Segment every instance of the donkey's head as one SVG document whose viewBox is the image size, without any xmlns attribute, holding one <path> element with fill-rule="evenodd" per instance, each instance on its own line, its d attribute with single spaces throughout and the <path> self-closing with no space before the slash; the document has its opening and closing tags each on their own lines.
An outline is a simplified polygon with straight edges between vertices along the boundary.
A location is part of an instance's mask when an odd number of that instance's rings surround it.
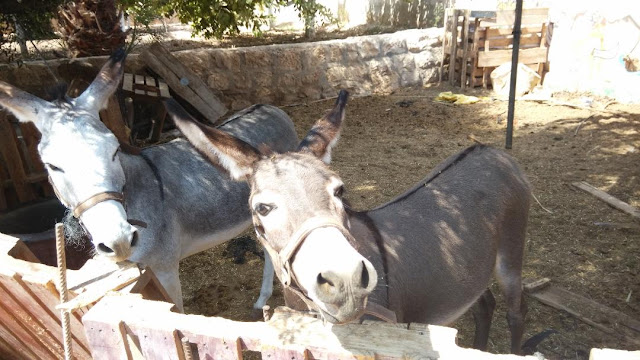
<svg viewBox="0 0 640 360">
<path fill-rule="evenodd" d="M 354 240 L 348 230 L 350 226 L 342 199 L 343 184 L 339 177 L 326 166 L 331 160 L 331 149 L 338 139 L 348 94 L 343 91 L 339 96 L 334 109 L 316 123 L 300 145 L 297 152 L 284 154 L 262 154 L 247 144 L 219 130 L 207 127 L 194 121 L 176 102 L 168 101 L 167 106 L 179 129 L 185 134 L 189 141 L 214 163 L 227 170 L 235 180 L 247 180 L 251 187 L 250 206 L 257 235 L 269 253 L 274 263 L 277 275 L 283 284 L 299 294 L 309 307 L 320 311 L 327 320 L 333 323 L 340 323 L 355 320 L 363 314 L 368 295 L 377 285 L 377 274 L 371 263 L 356 251 Z"/>
<path fill-rule="evenodd" d="M 98 111 L 105 107 L 108 99 L 117 88 L 123 73 L 125 53 L 121 50 L 113 55 L 100 71 L 96 78 L 78 98 L 70 98 L 62 94 L 54 101 L 48 102 L 5 83 L 0 81 L 0 105 L 15 115 L 20 122 L 33 122 L 42 135 L 38 148 L 40 156 L 48 171 L 50 181 L 60 201 L 71 210 L 91 235 L 97 253 L 118 261 L 127 259 L 130 255 L 137 238 L 137 231 L 127 220 L 124 207 L 122 191 L 125 184 L 125 175 L 118 156 L 119 144 L 116 138 L 99 119 Z"/>
</svg>

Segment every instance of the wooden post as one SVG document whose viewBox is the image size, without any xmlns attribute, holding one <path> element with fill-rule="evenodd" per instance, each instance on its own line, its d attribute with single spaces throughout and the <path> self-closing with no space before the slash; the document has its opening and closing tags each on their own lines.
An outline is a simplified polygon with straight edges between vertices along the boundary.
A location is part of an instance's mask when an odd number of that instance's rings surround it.
<svg viewBox="0 0 640 360">
<path fill-rule="evenodd" d="M 468 50 L 469 34 L 469 23 L 471 10 L 464 10 L 463 28 L 462 31 L 463 51 L 461 67 L 461 88 L 465 89 L 466 85 L 467 65 Z"/>
<path fill-rule="evenodd" d="M 453 17 L 451 35 L 451 51 L 449 69 L 449 81 L 451 85 L 455 85 L 456 75 L 455 77 L 456 72 L 457 52 L 457 41 L 458 31 L 457 31 L 459 15 L 459 11 L 456 9 L 452 9 Z"/>
<path fill-rule="evenodd" d="M 438 86 L 442 81 L 443 74 L 444 68 L 444 63 L 447 52 L 447 46 L 451 45 L 447 41 L 447 36 L 449 32 L 449 27 L 448 23 L 449 19 L 449 13 L 453 10 L 449 8 L 445 8 L 444 15 L 444 30 L 442 42 L 442 55 L 440 63 L 440 69 L 439 73 Z"/>
</svg>

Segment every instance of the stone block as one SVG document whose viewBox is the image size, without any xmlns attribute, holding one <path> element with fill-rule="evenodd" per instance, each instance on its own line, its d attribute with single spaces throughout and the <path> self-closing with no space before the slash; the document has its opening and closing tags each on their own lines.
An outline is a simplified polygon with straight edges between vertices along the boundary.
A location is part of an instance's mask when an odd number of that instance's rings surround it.
<svg viewBox="0 0 640 360">
<path fill-rule="evenodd" d="M 370 76 L 374 92 L 378 94 L 388 94 L 399 88 L 400 84 L 400 76 L 394 68 L 393 63 L 389 58 L 384 58 L 379 60 L 372 60 L 369 64 L 370 72 Z"/>
<path fill-rule="evenodd" d="M 383 40 L 382 45 L 382 51 L 383 55 L 388 56 L 398 54 L 402 54 L 407 52 L 407 46 L 406 42 L 404 38 L 399 36 L 391 36 Z"/>
<path fill-rule="evenodd" d="M 302 60 L 300 51 L 294 47 L 286 47 L 276 51 L 274 55 L 276 60 L 275 65 L 278 71 L 302 71 Z"/>
<path fill-rule="evenodd" d="M 280 89 L 285 92 L 296 92 L 300 85 L 300 77 L 295 74 L 288 73 L 286 74 L 282 74 L 278 76 L 275 80 L 275 87 Z"/>
<path fill-rule="evenodd" d="M 230 83 L 229 76 L 222 72 L 218 71 L 214 71 L 210 73 L 207 79 L 207 83 L 210 88 L 219 90 L 224 91 L 230 89 Z"/>
<path fill-rule="evenodd" d="M 261 48 L 247 50 L 245 53 L 245 63 L 248 68 L 270 68 L 272 64 L 272 57 L 270 52 L 263 47 L 259 47 Z"/>
<path fill-rule="evenodd" d="M 380 55 L 380 45 L 379 40 L 373 37 L 368 37 L 365 39 L 363 39 L 358 48 L 358 51 L 361 58 L 365 60 L 367 59 L 374 58 Z"/>
<path fill-rule="evenodd" d="M 232 72 L 238 72 L 242 71 L 243 65 L 244 51 L 240 51 L 235 49 L 219 49 L 211 54 L 213 66 L 220 69 L 224 69 L 228 70 Z"/>
<path fill-rule="evenodd" d="M 249 74 L 249 78 L 253 79 L 253 86 L 257 88 L 268 88 L 272 86 L 272 80 L 273 76 L 271 70 L 258 70 Z"/>
</svg>

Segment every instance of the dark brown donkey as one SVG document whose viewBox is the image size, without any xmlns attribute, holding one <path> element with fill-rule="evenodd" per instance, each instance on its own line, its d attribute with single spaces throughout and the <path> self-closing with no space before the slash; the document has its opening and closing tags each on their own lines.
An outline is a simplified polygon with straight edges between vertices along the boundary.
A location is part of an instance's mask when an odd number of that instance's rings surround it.
<svg viewBox="0 0 640 360">
<path fill-rule="evenodd" d="M 291 304 L 291 293 L 298 295 L 310 309 L 319 311 L 328 322 L 341 323 L 356 320 L 371 307 L 379 317 L 389 317 L 391 312 L 379 310 L 381 306 L 394 312 L 399 322 L 421 322 L 448 325 L 471 308 L 476 322 L 475 348 L 485 349 L 495 301 L 488 287 L 494 271 L 504 294 L 508 310 L 507 317 L 512 337 L 511 351 L 519 353 L 526 307 L 522 295 L 521 274 L 524 242 L 530 199 L 530 185 L 512 157 L 501 151 L 485 146 L 473 146 L 447 159 L 413 188 L 386 204 L 365 212 L 353 212 L 343 201 L 343 182 L 329 167 L 331 148 L 337 143 L 348 93 L 342 91 L 339 96 L 334 109 L 315 124 L 295 153 L 277 154 L 262 154 L 250 146 L 223 132 L 197 123 L 175 102 L 167 104 L 178 127 L 196 147 L 214 163 L 226 168 L 236 179 L 248 181 L 251 187 L 250 206 L 259 239 L 271 255 L 278 276 L 288 292 L 287 301 Z"/>
</svg>

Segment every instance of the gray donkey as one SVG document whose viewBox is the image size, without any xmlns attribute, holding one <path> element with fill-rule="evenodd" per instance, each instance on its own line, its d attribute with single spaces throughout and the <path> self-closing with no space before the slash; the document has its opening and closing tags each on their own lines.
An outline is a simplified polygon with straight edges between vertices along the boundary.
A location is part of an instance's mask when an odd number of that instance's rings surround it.
<svg viewBox="0 0 640 360">
<path fill-rule="evenodd" d="M 356 320 L 366 313 L 392 321 L 449 324 L 471 308 L 476 322 L 475 348 L 486 349 L 495 302 L 488 285 L 494 272 L 505 295 L 512 353 L 520 352 L 526 308 L 522 294 L 521 274 L 525 233 L 530 199 L 530 186 L 514 160 L 504 152 L 484 146 L 474 146 L 448 158 L 413 188 L 393 200 L 370 211 L 358 212 L 351 210 L 343 199 L 343 182 L 327 165 L 340 132 L 347 96 L 346 92 L 341 92 L 333 110 L 317 122 L 294 153 L 263 155 L 249 145 L 222 132 L 196 123 L 174 102 L 168 103 L 174 121 L 191 142 L 213 162 L 225 167 L 236 179 L 248 181 L 251 188 L 250 203 L 255 229 L 262 244 L 271 255 L 277 275 L 285 288 L 285 300 L 289 306 L 317 311 L 329 322 L 342 323 Z"/>
<path fill-rule="evenodd" d="M 91 238 L 96 254 L 117 261 L 130 260 L 151 268 L 178 307 L 182 310 L 182 299 L 178 268 L 181 259 L 226 241 L 238 235 L 250 225 L 251 217 L 247 204 L 249 189 L 247 185 L 234 181 L 204 158 L 183 138 L 134 153 L 129 152 L 101 122 L 98 113 L 117 88 L 122 77 L 125 55 L 123 51 L 118 51 L 108 61 L 88 88 L 77 99 L 62 95 L 56 100 L 48 102 L 0 81 L 0 105 L 10 111 L 22 122 L 33 122 L 42 135 L 37 149 L 48 171 L 50 180 L 59 199 L 85 227 Z M 263 147 L 275 152 L 283 152 L 295 149 L 298 141 L 292 121 L 283 111 L 268 105 L 255 105 L 234 115 L 218 129 L 231 136 L 239 138 L 255 147 Z M 260 309 L 271 295 L 273 270 L 269 257 L 265 256 L 265 268 L 261 295 L 254 307 Z"/>
</svg>

